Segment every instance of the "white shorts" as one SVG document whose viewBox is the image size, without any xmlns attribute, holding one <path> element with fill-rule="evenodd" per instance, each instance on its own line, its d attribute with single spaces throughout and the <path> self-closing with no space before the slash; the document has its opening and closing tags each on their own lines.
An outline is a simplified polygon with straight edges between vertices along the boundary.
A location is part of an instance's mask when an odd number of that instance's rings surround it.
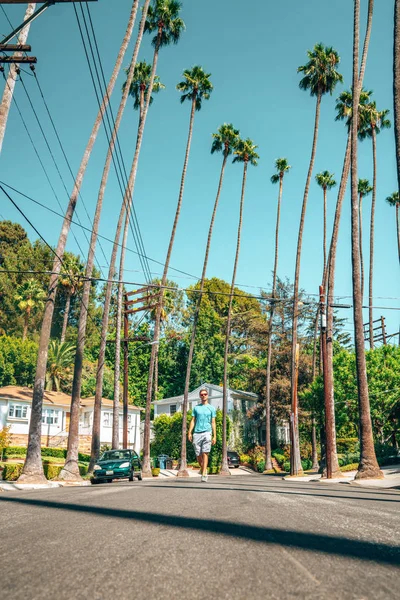
<svg viewBox="0 0 400 600">
<path fill-rule="evenodd" d="M 193 444 L 196 456 L 197 457 L 203 453 L 210 453 L 211 449 L 212 433 L 207 431 L 203 432 L 195 433 L 193 435 Z"/>
</svg>

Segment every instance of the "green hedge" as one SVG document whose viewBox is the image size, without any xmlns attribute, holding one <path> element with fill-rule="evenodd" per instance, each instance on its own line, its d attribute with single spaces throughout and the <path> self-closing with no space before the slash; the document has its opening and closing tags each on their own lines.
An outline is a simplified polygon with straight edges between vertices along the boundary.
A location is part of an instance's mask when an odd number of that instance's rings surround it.
<svg viewBox="0 0 400 600">
<path fill-rule="evenodd" d="M 61 458 L 65 459 L 67 454 L 67 450 L 62 448 L 57 448 L 41 447 L 41 455 L 44 457 L 50 457 Z M 3 457 L 16 456 L 26 456 L 27 448 L 18 446 L 10 446 L 4 450 Z M 90 454 L 78 453 L 78 460 L 81 462 L 90 462 Z"/>
<path fill-rule="evenodd" d="M 57 478 L 63 467 L 60 465 L 56 465 L 49 463 L 44 462 L 43 466 L 44 472 L 46 479 L 51 480 Z"/>
<path fill-rule="evenodd" d="M 355 453 L 359 452 L 359 438 L 337 438 L 336 440 L 337 448 L 337 452 L 340 454 Z"/>
<path fill-rule="evenodd" d="M 4 465 L 3 474 L 3 479 L 9 481 L 14 481 L 18 479 L 22 472 L 23 466 L 23 464 L 6 464 Z"/>
</svg>

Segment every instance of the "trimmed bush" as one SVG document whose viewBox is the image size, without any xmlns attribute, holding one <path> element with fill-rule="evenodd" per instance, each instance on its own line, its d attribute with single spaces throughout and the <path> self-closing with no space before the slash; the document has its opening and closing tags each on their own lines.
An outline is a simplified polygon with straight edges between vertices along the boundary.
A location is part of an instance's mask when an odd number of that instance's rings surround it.
<svg viewBox="0 0 400 600">
<path fill-rule="evenodd" d="M 308 459 L 306 459 L 301 461 L 302 465 L 303 471 L 305 471 L 309 470 L 312 466 L 312 460 Z"/>
<path fill-rule="evenodd" d="M 87 464 L 79 464 L 79 471 L 81 476 L 86 476 L 88 472 L 89 465 Z"/>
<path fill-rule="evenodd" d="M 352 464 L 348 464 L 342 467 L 341 470 L 342 472 L 346 472 L 351 471 L 359 469 L 358 468 L 359 463 L 350 463 Z"/>
<path fill-rule="evenodd" d="M 42 447 L 41 450 L 41 455 L 44 457 L 48 456 L 46 457 L 64 458 L 66 457 L 67 451 L 66 449 L 56 448 Z"/>
<path fill-rule="evenodd" d="M 285 461 L 282 466 L 283 470 L 286 472 L 290 472 L 290 461 Z"/>
<path fill-rule="evenodd" d="M 25 456 L 26 454 L 27 449 L 26 447 L 12 446 L 8 446 L 8 447 L 4 449 L 4 457 L 13 456 Z"/>
<path fill-rule="evenodd" d="M 79 462 L 88 463 L 90 462 L 91 456 L 90 454 L 78 453 L 78 458 Z"/>
<path fill-rule="evenodd" d="M 9 481 L 15 481 L 18 479 L 22 472 L 23 466 L 22 462 L 21 464 L 6 464 L 4 465 L 3 474 L 3 479 Z"/>
<path fill-rule="evenodd" d="M 286 460 L 285 456 L 278 451 L 274 451 L 273 450 L 272 455 L 276 460 L 278 462 L 279 466 L 282 466 Z"/>
<path fill-rule="evenodd" d="M 241 454 L 240 457 L 240 464 L 249 464 L 251 463 L 251 459 L 250 455 L 246 454 Z"/>
<path fill-rule="evenodd" d="M 51 480 L 57 478 L 61 471 L 63 467 L 60 465 L 55 465 L 51 463 L 48 463 L 44 462 L 43 465 L 44 472 L 46 479 Z"/>
<path fill-rule="evenodd" d="M 358 438 L 336 438 L 337 449 L 338 453 L 344 453 L 342 454 L 353 453 L 357 453 L 359 450 L 359 442 Z"/>
<path fill-rule="evenodd" d="M 152 473 L 153 478 L 154 477 L 158 477 L 160 472 L 160 468 L 153 468 L 151 469 Z"/>
<path fill-rule="evenodd" d="M 265 460 L 262 460 L 257 463 L 257 471 L 261 473 L 264 472 L 265 468 Z"/>
</svg>

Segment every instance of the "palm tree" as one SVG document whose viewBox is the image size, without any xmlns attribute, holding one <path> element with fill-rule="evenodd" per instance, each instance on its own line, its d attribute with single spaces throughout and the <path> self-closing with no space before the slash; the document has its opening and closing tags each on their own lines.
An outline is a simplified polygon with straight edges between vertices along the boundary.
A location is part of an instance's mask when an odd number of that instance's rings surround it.
<svg viewBox="0 0 400 600">
<path fill-rule="evenodd" d="M 265 418 L 266 430 L 265 453 L 265 471 L 272 470 L 271 425 L 270 385 L 271 373 L 272 349 L 272 341 L 273 321 L 275 305 L 276 285 L 278 261 L 279 236 L 281 204 L 283 189 L 283 180 L 286 173 L 288 173 L 291 167 L 286 158 L 278 158 L 275 162 L 275 168 L 277 173 L 273 174 L 270 181 L 274 184 L 279 183 L 279 187 L 275 236 L 275 254 L 273 274 L 273 282 L 271 295 L 269 325 L 268 330 L 267 355 L 266 384 L 265 401 Z"/>
<path fill-rule="evenodd" d="M 84 267 L 80 262 L 79 258 L 71 254 L 65 254 L 62 269 L 60 273 L 59 283 L 65 290 L 66 294 L 66 298 L 61 336 L 60 340 L 62 344 L 66 339 L 65 338 L 69 315 L 71 299 L 83 285 L 82 280 L 84 273 Z"/>
<path fill-rule="evenodd" d="M 46 295 L 40 284 L 35 279 L 29 279 L 17 287 L 15 298 L 16 304 L 19 309 L 23 314 L 24 320 L 22 340 L 25 340 L 27 336 L 29 323 L 31 317 L 33 313 L 39 310 L 42 310 L 44 306 L 44 302 Z"/>
<path fill-rule="evenodd" d="M 183 414 L 180 468 L 178 472 L 178 477 L 185 477 L 189 475 L 187 471 L 187 455 L 186 448 L 187 426 L 187 414 L 189 387 L 198 319 L 199 315 L 207 269 L 210 246 L 216 214 L 223 183 L 226 165 L 228 158 L 236 148 L 239 140 L 239 131 L 235 129 L 232 124 L 223 124 L 213 136 L 213 142 L 211 148 L 211 153 L 221 152 L 223 157 L 217 193 L 210 222 L 201 279 L 193 318 L 193 322 L 186 373 L 183 404 L 182 409 Z"/>
<path fill-rule="evenodd" d="M 327 460 L 330 460 L 331 466 L 330 470 L 333 477 L 341 475 L 338 462 L 336 443 L 334 390 L 333 371 L 333 310 L 336 260 L 338 236 L 343 203 L 350 171 L 351 145 L 351 120 L 353 105 L 352 92 L 343 92 L 339 97 L 336 105 L 337 115 L 336 120 L 346 120 L 348 134 L 342 172 L 335 211 L 333 229 L 328 258 L 327 277 L 327 305 L 326 309 L 327 315 L 327 363 L 325 373 L 327 380 L 327 388 L 329 392 L 325 405 L 325 411 L 331 425 L 330 437 L 332 444 L 331 452 L 327 454 Z M 358 79 L 359 104 L 367 103 L 369 99 L 368 92 L 362 89 L 372 28 L 374 0 L 369 0 L 367 22 L 361 64 Z M 357 115 L 358 127 L 359 120 Z"/>
<path fill-rule="evenodd" d="M 17 65 L 11 63 L 0 105 L 0 154 L 1 154 L 8 117 L 10 110 L 17 77 Z M 18 45 L 22 45 L 26 44 L 30 27 L 30 23 L 28 23 L 21 31 L 18 37 Z M 36 3 L 29 3 L 25 12 L 24 21 L 31 17 L 36 7 Z M 14 52 L 14 57 L 19 58 L 23 56 L 23 52 Z"/>
<path fill-rule="evenodd" d="M 374 255 L 374 234 L 375 218 L 377 169 L 376 150 L 376 137 L 383 128 L 390 128 L 391 124 L 387 117 L 389 110 L 378 111 L 376 107 L 376 102 L 371 102 L 363 108 L 359 136 L 361 140 L 368 138 L 372 139 L 373 161 L 373 184 L 371 210 L 370 233 L 370 254 L 369 277 L 369 331 L 370 347 L 372 350 L 374 346 L 373 337 L 373 277 Z"/>
<path fill-rule="evenodd" d="M 355 337 L 356 366 L 358 387 L 358 397 L 360 421 L 360 462 L 356 478 L 374 478 L 383 476 L 377 462 L 374 447 L 369 399 L 364 340 L 362 305 L 362 298 L 360 282 L 359 237 L 358 190 L 358 119 L 360 88 L 358 82 L 359 40 L 360 0 L 354 0 L 354 7 L 353 71 L 353 97 L 351 131 L 351 232 L 352 266 L 353 306 Z"/>
<path fill-rule="evenodd" d="M 309 91 L 311 95 L 316 97 L 316 107 L 313 142 L 310 161 L 303 199 L 297 246 L 295 275 L 294 282 L 292 352 L 291 369 L 291 417 L 293 425 L 291 429 L 291 474 L 296 475 L 302 472 L 300 459 L 298 431 L 297 385 L 296 370 L 298 313 L 299 291 L 300 265 L 303 231 L 309 190 L 315 159 L 317 144 L 320 113 L 320 107 L 323 95 L 328 93 L 332 94 L 337 84 L 343 80 L 342 75 L 336 70 L 340 60 L 338 53 L 332 47 L 326 47 L 322 44 L 317 44 L 308 54 L 309 61 L 305 65 L 298 68 L 298 72 L 305 74 L 299 83 L 300 89 Z"/>
<path fill-rule="evenodd" d="M 394 9 L 394 45 L 393 68 L 393 85 L 394 107 L 394 125 L 396 149 L 396 161 L 398 180 L 398 186 L 400 191 L 400 0 L 395 0 Z"/>
<path fill-rule="evenodd" d="M 399 192 L 393 192 L 392 196 L 387 197 L 386 200 L 390 206 L 394 206 L 396 209 L 396 219 L 397 237 L 398 249 L 399 263 L 400 261 L 400 233 L 399 212 L 400 200 L 399 196 Z"/>
<path fill-rule="evenodd" d="M 213 89 L 210 79 L 211 74 L 205 72 L 201 66 L 195 66 L 191 69 L 186 69 L 183 74 L 183 80 L 177 84 L 177 90 L 181 92 L 180 100 L 182 104 L 186 101 L 191 101 L 191 109 L 187 142 L 177 206 L 165 263 L 161 283 L 161 288 L 160 301 L 157 310 L 154 328 L 154 336 L 150 360 L 148 383 L 147 387 L 146 408 L 144 435 L 144 449 L 143 472 L 144 477 L 151 476 L 150 459 L 150 419 L 151 399 L 155 359 L 158 350 L 158 346 L 163 294 L 163 287 L 167 278 L 168 270 L 178 222 L 181 209 L 193 131 L 195 112 L 201 110 L 203 101 L 209 99 Z"/>
<path fill-rule="evenodd" d="M 134 109 L 139 111 L 139 119 L 142 120 L 144 111 L 145 101 L 145 96 L 148 90 L 151 76 L 152 65 L 143 61 L 136 64 L 134 72 L 134 76 L 129 89 L 129 94 L 134 100 Z M 161 83 L 160 78 L 156 75 L 154 79 L 152 93 L 158 93 L 160 90 L 165 89 L 165 85 Z M 126 81 L 123 86 L 123 91 L 126 89 L 127 83 Z M 150 106 L 153 102 L 153 95 L 150 98 Z"/>
<path fill-rule="evenodd" d="M 133 31 L 138 8 L 139 0 L 133 0 L 133 3 L 126 30 L 109 83 L 100 108 L 95 120 L 75 181 L 74 186 L 64 218 L 55 254 L 50 281 L 47 300 L 40 334 L 39 347 L 33 394 L 27 453 L 20 481 L 25 482 L 46 481 L 44 476 L 40 450 L 41 438 L 42 408 L 49 343 L 56 295 L 59 275 L 61 268 L 68 236 L 76 205 L 91 154 L 121 68 Z M 71 421 L 74 415 L 73 427 L 70 431 L 70 435 L 76 456 L 78 451 L 79 407 L 76 400 L 74 408 L 71 412 Z M 77 381 L 74 390 L 76 399 L 80 390 L 80 381 L 82 369 L 83 340 L 78 343 L 79 355 L 81 359 L 78 363 Z M 148 7 L 150 0 L 145 0 L 141 24 L 139 28 L 137 44 L 135 48 L 138 52 Z M 89 284 L 83 290 L 83 301 L 90 291 Z M 93 224 L 93 235 L 97 235 L 96 215 Z M 86 270 L 91 273 L 92 267 L 88 259 Z M 79 477 L 79 469 L 76 463 L 75 476 Z"/>
<path fill-rule="evenodd" d="M 323 272 L 322 281 L 325 281 L 325 274 L 327 261 L 326 244 L 327 217 L 327 190 L 329 190 L 336 186 L 336 182 L 334 178 L 334 174 L 332 174 L 326 170 L 318 174 L 317 174 L 315 178 L 318 185 L 322 188 L 323 192 Z"/>
<path fill-rule="evenodd" d="M 361 293 L 363 298 L 364 292 L 364 263 L 363 258 L 362 225 L 362 199 L 372 192 L 373 188 L 367 179 L 359 179 L 358 185 L 359 205 L 359 250 L 360 256 L 361 278 Z"/>
<path fill-rule="evenodd" d="M 230 475 L 227 459 L 227 416 L 228 368 L 228 357 L 230 333 L 231 329 L 232 307 L 233 297 L 236 279 L 236 274 L 239 256 L 244 202 L 248 165 L 257 166 L 258 162 L 259 156 L 256 152 L 257 146 L 253 143 L 251 139 L 247 138 L 238 142 L 234 155 L 233 163 L 240 162 L 244 164 L 241 197 L 240 204 L 236 251 L 233 270 L 229 299 L 227 319 L 224 355 L 223 397 L 223 414 L 222 437 L 222 463 L 220 473 L 222 476 Z"/>
<path fill-rule="evenodd" d="M 71 367 L 74 361 L 75 345 L 68 342 L 63 342 L 56 340 L 51 340 L 49 345 L 48 360 L 48 368 L 46 378 L 46 390 L 51 391 L 61 391 L 62 386 L 71 371 Z"/>
<path fill-rule="evenodd" d="M 152 41 L 154 52 L 152 70 L 145 99 L 145 105 L 142 118 L 140 119 L 134 157 L 124 198 L 120 213 L 110 262 L 108 282 L 106 289 L 102 322 L 102 338 L 100 343 L 97 374 L 93 424 L 90 468 L 93 469 L 95 462 L 100 450 L 100 424 L 102 389 L 106 343 L 104 337 L 107 333 L 112 289 L 112 281 L 115 276 L 115 264 L 121 231 L 125 215 L 126 215 L 121 254 L 120 266 L 124 264 L 125 250 L 128 232 L 128 221 L 136 178 L 137 168 L 148 109 L 152 95 L 158 61 L 159 52 L 160 48 L 179 41 L 180 36 L 185 27 L 183 20 L 179 16 L 181 3 L 174 0 L 153 0 L 153 6 L 148 6 L 149 2 L 146 0 L 145 6 L 143 10 L 144 24 L 144 30 L 150 33 L 157 32 Z M 117 331 L 121 330 L 122 292 L 122 287 L 119 287 L 117 312 L 119 320 L 119 330 L 117 322 Z M 119 392 L 118 387 L 118 396 L 114 400 L 114 415 L 118 406 Z M 124 94 L 130 90 L 131 83 L 127 79 Z"/>
<path fill-rule="evenodd" d="M 153 64 L 145 102 L 142 121 L 140 121 L 136 149 L 128 185 L 125 195 L 126 201 L 130 204 L 135 184 L 137 167 L 145 123 L 151 99 L 160 48 L 178 42 L 185 27 L 184 22 L 180 17 L 181 3 L 174 0 L 153 0 L 153 6 L 149 7 L 148 17 L 146 21 L 145 31 L 149 33 L 157 32 L 152 41 L 154 49 Z M 129 211 L 125 219 L 122 247 L 120 259 L 119 279 L 123 280 L 123 271 L 125 259 L 125 251 L 128 235 Z M 117 310 L 117 346 L 118 347 L 118 338 L 121 327 L 122 303 L 123 289 L 120 283 L 118 287 Z M 115 384 L 114 409 L 114 415 L 116 419 L 118 403 L 119 389 Z M 119 375 L 119 347 L 117 348 L 115 373 L 115 381 Z M 150 397 L 153 381 L 151 375 L 150 381 Z M 153 375 L 155 360 L 150 366 Z M 147 473 L 151 475 L 150 463 Z M 156 317 L 156 325 L 159 324 L 159 317 Z M 117 435 L 116 427 L 113 435 Z M 153 349 L 158 350 L 158 347 Z M 144 438 L 146 439 L 146 432 Z"/>
</svg>

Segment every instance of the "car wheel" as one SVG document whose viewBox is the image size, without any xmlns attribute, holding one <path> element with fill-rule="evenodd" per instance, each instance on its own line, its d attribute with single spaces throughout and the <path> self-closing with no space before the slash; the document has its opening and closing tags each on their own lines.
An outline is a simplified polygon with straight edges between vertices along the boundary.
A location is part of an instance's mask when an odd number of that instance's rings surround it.
<svg viewBox="0 0 400 600">
<path fill-rule="evenodd" d="M 235 465 L 235 468 L 239 468 L 239 465 Z"/>
<path fill-rule="evenodd" d="M 132 482 L 134 481 L 134 475 L 133 470 L 129 476 L 129 481 Z"/>
<path fill-rule="evenodd" d="M 112 479 L 108 479 L 107 478 L 106 483 L 112 483 Z"/>
<path fill-rule="evenodd" d="M 99 483 L 99 481 L 93 478 L 90 480 L 92 485 L 95 485 Z"/>
</svg>

